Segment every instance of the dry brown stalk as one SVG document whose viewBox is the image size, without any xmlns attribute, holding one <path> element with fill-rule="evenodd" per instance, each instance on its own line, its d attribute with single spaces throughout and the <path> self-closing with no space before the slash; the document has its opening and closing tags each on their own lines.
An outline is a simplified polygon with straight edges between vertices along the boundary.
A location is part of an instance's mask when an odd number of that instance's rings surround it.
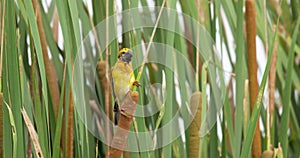
<svg viewBox="0 0 300 158">
<path fill-rule="evenodd" d="M 44 157 L 38 140 L 37 134 L 31 121 L 27 114 L 27 113 L 24 108 L 22 110 L 21 108 L 22 115 L 24 119 L 26 125 L 31 138 L 32 142 L 34 146 L 37 157 L 42 158 Z"/>
<path fill-rule="evenodd" d="M 30 139 L 29 139 L 27 141 L 27 149 L 26 156 L 27 158 L 31 158 L 32 156 L 32 148 Z M 30 136 L 29 132 L 27 135 L 29 135 L 27 137 L 29 138 L 30 137 Z"/>
<path fill-rule="evenodd" d="M 274 110 L 275 96 L 274 96 L 276 85 L 276 69 L 277 53 L 277 44 L 275 43 L 273 52 L 273 56 L 272 56 L 270 69 L 269 74 L 269 104 L 270 116 L 272 119 L 271 115 L 272 116 Z M 272 121 L 271 119 L 271 121 L 270 124 Z"/>
<path fill-rule="evenodd" d="M 255 5 L 255 1 L 253 0 L 246 0 L 246 24 L 247 42 L 247 46 L 248 64 L 247 62 L 248 70 L 249 81 L 250 95 L 250 105 L 251 113 L 252 113 L 258 92 L 257 70 L 256 51 L 256 18 Z M 260 158 L 261 156 L 261 135 L 259 127 L 259 120 L 256 125 L 256 127 L 253 141 L 252 146 L 252 157 L 255 158 Z"/>
</svg>

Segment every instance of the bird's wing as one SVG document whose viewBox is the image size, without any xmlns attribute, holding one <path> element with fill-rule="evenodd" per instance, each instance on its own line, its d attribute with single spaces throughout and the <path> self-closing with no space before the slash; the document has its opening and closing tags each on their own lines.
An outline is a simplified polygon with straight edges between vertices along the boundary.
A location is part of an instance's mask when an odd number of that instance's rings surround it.
<svg viewBox="0 0 300 158">
<path fill-rule="evenodd" d="M 112 93 L 115 100 L 116 100 L 116 95 L 114 89 L 114 80 L 112 76 L 112 72 L 114 68 L 114 66 L 111 70 L 110 76 L 111 82 Z"/>
<path fill-rule="evenodd" d="M 135 80 L 135 77 L 133 72 L 131 72 L 130 77 L 130 81 L 131 85 Z"/>
</svg>

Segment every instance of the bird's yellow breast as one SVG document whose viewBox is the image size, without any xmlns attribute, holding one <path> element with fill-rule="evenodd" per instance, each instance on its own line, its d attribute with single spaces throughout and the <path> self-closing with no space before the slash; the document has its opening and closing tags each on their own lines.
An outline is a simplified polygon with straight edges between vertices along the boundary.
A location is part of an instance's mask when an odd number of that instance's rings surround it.
<svg viewBox="0 0 300 158">
<path fill-rule="evenodd" d="M 132 66 L 131 63 L 126 63 L 121 61 L 117 61 L 117 62 L 115 65 L 112 69 L 112 75 L 114 87 L 114 92 L 116 96 L 116 99 L 121 103 L 125 96 L 127 94 L 131 87 L 132 70 Z"/>
</svg>

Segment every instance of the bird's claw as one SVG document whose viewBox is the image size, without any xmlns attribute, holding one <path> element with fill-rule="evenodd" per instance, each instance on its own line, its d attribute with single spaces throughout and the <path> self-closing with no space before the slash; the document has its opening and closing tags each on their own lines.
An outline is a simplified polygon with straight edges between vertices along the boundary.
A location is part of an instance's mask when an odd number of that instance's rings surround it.
<svg viewBox="0 0 300 158">
<path fill-rule="evenodd" d="M 139 83 L 140 82 L 136 80 L 133 82 L 133 86 L 140 87 L 142 85 Z"/>
</svg>

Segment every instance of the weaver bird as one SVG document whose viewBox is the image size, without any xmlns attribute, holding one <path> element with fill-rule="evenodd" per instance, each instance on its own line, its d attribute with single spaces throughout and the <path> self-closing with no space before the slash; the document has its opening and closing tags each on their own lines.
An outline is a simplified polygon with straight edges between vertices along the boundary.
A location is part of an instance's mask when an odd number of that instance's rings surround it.
<svg viewBox="0 0 300 158">
<path fill-rule="evenodd" d="M 115 100 L 114 109 L 115 114 L 114 118 L 114 122 L 116 126 L 117 125 L 120 113 L 120 109 L 119 105 L 122 105 L 123 100 L 124 100 L 127 93 L 131 90 L 133 86 L 140 86 L 139 82 L 135 80 L 132 68 L 131 59 L 133 55 L 132 56 L 132 51 L 128 48 L 122 48 L 118 53 L 118 57 L 117 61 L 113 67 L 112 70 L 112 87 Z"/>
</svg>

